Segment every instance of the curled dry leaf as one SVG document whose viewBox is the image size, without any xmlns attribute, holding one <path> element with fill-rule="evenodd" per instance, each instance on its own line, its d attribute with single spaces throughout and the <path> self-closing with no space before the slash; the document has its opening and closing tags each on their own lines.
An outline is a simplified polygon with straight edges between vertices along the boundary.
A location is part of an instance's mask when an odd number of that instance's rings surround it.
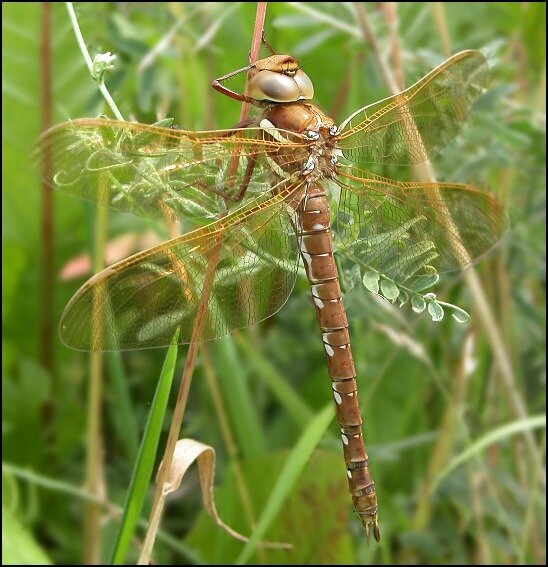
<svg viewBox="0 0 548 567">
<path fill-rule="evenodd" d="M 164 496 L 176 490 L 180 485 L 185 474 L 192 463 L 197 460 L 203 502 L 206 510 L 216 524 L 234 538 L 243 542 L 247 542 L 249 538 L 232 529 L 222 521 L 216 509 L 213 492 L 215 469 L 215 452 L 212 447 L 191 439 L 180 439 L 176 445 L 169 473 L 163 491 Z M 279 542 L 261 542 L 259 546 L 271 548 L 291 549 L 291 544 Z M 160 477 L 163 465 L 162 461 L 157 476 L 157 481 Z"/>
</svg>

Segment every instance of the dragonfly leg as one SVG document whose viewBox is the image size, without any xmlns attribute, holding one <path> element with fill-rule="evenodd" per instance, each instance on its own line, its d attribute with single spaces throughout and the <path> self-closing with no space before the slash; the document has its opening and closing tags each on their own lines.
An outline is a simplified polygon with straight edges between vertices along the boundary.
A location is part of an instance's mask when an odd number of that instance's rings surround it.
<svg viewBox="0 0 548 567">
<path fill-rule="evenodd" d="M 256 164 L 257 158 L 257 154 L 251 154 L 248 159 L 245 173 L 243 178 L 238 192 L 234 198 L 234 202 L 239 202 L 244 196 L 246 192 L 254 169 Z"/>
<path fill-rule="evenodd" d="M 224 81 L 240 73 L 249 71 L 253 66 L 251 64 L 247 66 L 234 71 L 216 79 L 213 81 L 211 86 L 216 90 L 222 94 L 229 97 L 241 102 L 245 102 L 256 105 L 258 104 L 257 101 L 246 95 L 241 94 L 236 92 L 221 84 Z"/>
<path fill-rule="evenodd" d="M 266 47 L 270 52 L 271 55 L 275 55 L 276 53 L 266 39 L 265 34 L 263 29 L 262 34 L 261 41 Z"/>
<path fill-rule="evenodd" d="M 247 128 L 248 127 L 254 125 L 254 122 L 248 119 L 246 119 L 239 122 L 235 125 L 225 132 L 218 134 L 219 137 L 223 138 L 231 136 L 237 134 L 239 129 Z"/>
</svg>

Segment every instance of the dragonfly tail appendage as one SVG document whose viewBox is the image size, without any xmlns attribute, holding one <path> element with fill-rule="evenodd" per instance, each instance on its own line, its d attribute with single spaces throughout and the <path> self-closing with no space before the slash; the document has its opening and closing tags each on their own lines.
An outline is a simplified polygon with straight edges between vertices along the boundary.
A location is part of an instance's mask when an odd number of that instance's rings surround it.
<svg viewBox="0 0 548 567">
<path fill-rule="evenodd" d="M 337 418 L 340 427 L 349 486 L 355 509 L 363 524 L 368 542 L 371 533 L 379 541 L 378 509 L 375 487 L 371 475 L 363 438 L 361 417 L 357 394 L 356 374 L 352 358 L 347 318 L 342 300 L 336 265 L 333 258 L 333 248 L 329 220 L 329 205 L 324 189 L 319 186 L 311 186 L 308 191 L 308 196 L 300 212 L 300 230 L 301 254 L 312 289 L 312 296 L 325 349 L 329 375 L 331 379 Z"/>
</svg>

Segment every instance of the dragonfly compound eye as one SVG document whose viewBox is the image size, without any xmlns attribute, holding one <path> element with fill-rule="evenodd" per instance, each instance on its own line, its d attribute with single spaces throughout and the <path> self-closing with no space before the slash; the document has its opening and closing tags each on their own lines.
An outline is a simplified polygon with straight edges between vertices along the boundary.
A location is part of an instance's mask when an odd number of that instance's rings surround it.
<svg viewBox="0 0 548 567">
<path fill-rule="evenodd" d="M 250 79 L 248 92 L 250 97 L 256 100 L 261 101 L 265 100 L 282 103 L 293 102 L 304 99 L 309 99 L 313 97 L 313 87 L 311 82 L 307 75 L 300 70 L 281 72 L 277 72 L 265 69 L 258 72 Z"/>
</svg>

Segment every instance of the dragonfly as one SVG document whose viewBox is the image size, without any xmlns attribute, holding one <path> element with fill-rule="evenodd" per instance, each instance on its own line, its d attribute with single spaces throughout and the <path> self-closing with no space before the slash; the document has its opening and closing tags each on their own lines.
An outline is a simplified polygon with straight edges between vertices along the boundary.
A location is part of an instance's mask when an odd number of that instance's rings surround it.
<svg viewBox="0 0 548 567">
<path fill-rule="evenodd" d="M 488 83 L 489 68 L 483 55 L 471 49 L 454 55 L 403 92 L 359 109 L 339 124 L 312 103 L 314 86 L 293 56 L 273 53 L 214 81 L 212 86 L 222 94 L 257 107 L 255 115 L 231 129 L 208 131 L 179 130 L 162 123 L 152 125 L 101 118 L 81 118 L 62 123 L 43 133 L 36 146 L 36 161 L 51 160 L 52 168 L 51 186 L 99 205 L 151 218 L 179 220 L 189 229 L 179 236 L 113 264 L 89 279 L 70 300 L 60 320 L 60 337 L 66 346 L 83 351 L 142 349 L 169 345 L 176 330 L 180 344 L 215 339 L 273 316 L 287 301 L 296 281 L 300 258 L 309 280 L 340 430 L 350 494 L 367 536 L 380 540 L 377 497 L 365 447 L 349 331 L 334 250 L 364 269 L 373 269 L 394 281 L 409 282 L 426 274 L 463 270 L 497 244 L 506 227 L 504 210 L 494 195 L 466 184 L 439 182 L 405 182 L 379 176 L 364 168 L 382 164 L 411 165 L 426 162 L 454 138 Z M 226 80 L 243 71 L 249 74 L 244 95 L 227 87 Z M 201 302 L 207 309 L 199 338 L 193 337 L 193 328 Z"/>
</svg>

